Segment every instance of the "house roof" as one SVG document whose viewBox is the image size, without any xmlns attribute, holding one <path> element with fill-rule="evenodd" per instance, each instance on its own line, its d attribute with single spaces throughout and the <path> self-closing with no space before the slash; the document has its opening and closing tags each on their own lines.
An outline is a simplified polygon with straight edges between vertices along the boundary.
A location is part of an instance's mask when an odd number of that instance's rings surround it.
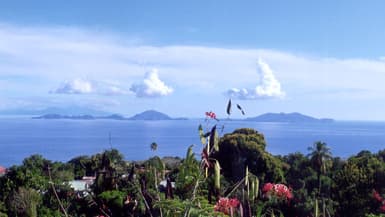
<svg viewBox="0 0 385 217">
<path fill-rule="evenodd" d="M 83 179 L 81 180 L 73 180 L 68 182 L 68 183 L 72 189 L 73 188 L 76 191 L 84 191 L 88 190 L 90 186 L 94 183 L 95 179 L 95 177 L 83 177 Z"/>
<path fill-rule="evenodd" d="M 74 189 L 76 191 L 83 191 L 87 190 L 87 188 L 88 182 L 83 180 L 71 180 L 73 181 L 69 181 L 69 183 L 70 187 Z"/>
<path fill-rule="evenodd" d="M 5 174 L 7 169 L 4 167 L 0 166 L 0 174 Z"/>
</svg>

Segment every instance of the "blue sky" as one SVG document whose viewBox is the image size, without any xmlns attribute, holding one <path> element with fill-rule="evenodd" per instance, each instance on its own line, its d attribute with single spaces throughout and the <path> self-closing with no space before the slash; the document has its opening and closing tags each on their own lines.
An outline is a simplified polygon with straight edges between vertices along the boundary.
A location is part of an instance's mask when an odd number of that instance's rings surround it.
<svg viewBox="0 0 385 217">
<path fill-rule="evenodd" d="M 201 117 L 205 111 L 212 110 L 225 117 L 225 105 L 230 97 L 245 108 L 248 117 L 267 112 L 299 112 L 319 117 L 356 120 L 385 120 L 385 88 L 383 84 L 385 80 L 385 26 L 384 1 L 255 1 L 117 1 L 111 2 L 95 1 L 13 1 L 3 2 L 0 8 L 0 109 L 30 108 L 35 109 L 50 107 L 82 106 L 130 115 L 148 109 L 156 109 L 174 116 Z"/>
</svg>

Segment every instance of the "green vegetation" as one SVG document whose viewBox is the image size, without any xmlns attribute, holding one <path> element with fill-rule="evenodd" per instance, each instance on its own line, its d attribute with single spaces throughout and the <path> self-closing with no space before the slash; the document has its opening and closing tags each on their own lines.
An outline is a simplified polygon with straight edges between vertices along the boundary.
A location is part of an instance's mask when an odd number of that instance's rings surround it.
<svg viewBox="0 0 385 217">
<path fill-rule="evenodd" d="M 0 217 L 11 216 L 41 217 L 50 216 L 117 216 L 162 216 L 166 217 L 183 216 L 243 216 L 247 217 L 276 216 L 321 217 L 336 216 L 340 217 L 385 216 L 385 200 L 382 196 L 385 192 L 385 150 L 374 153 L 363 151 L 345 160 L 333 156 L 326 143 L 319 141 L 309 148 L 309 154 L 294 153 L 283 156 L 274 156 L 266 151 L 266 142 L 262 134 L 252 129 L 238 129 L 231 133 L 219 136 L 216 126 L 219 122 L 214 113 L 210 112 L 206 121 L 206 131 L 199 125 L 199 133 L 202 144 L 202 151 L 200 157 L 193 153 L 192 146 L 188 148 L 184 159 L 168 157 L 162 159 L 156 156 L 142 162 L 127 162 L 118 150 L 113 149 L 91 156 L 78 156 L 66 163 L 50 161 L 39 155 L 33 155 L 25 159 L 21 165 L 9 168 L 6 174 L 0 178 Z M 158 148 L 155 142 L 148 147 L 155 152 Z M 231 102 L 227 109 L 229 116 L 231 112 Z M 243 113 L 242 109 L 237 105 L 238 109 Z"/>
<path fill-rule="evenodd" d="M 214 216 L 358 216 L 383 216 L 385 209 L 382 195 L 385 191 L 385 149 L 375 154 L 363 151 L 345 160 L 332 156 L 326 144 L 318 141 L 310 148 L 307 156 L 300 153 L 295 153 L 284 156 L 273 156 L 265 150 L 266 145 L 263 135 L 251 129 L 239 129 L 218 139 L 218 149 L 209 149 L 211 131 L 207 136 L 202 153 L 202 157 L 199 161 L 190 147 L 184 159 L 170 157 L 161 159 L 156 156 L 144 162 L 126 162 L 121 154 L 115 149 L 91 156 L 79 156 L 66 163 L 48 161 L 39 155 L 34 155 L 24 160 L 22 165 L 10 167 L 5 176 L 0 178 L 0 216 Z M 79 179 L 84 176 L 95 176 L 94 184 L 85 192 L 81 194 L 69 186 L 69 180 Z M 275 193 L 270 189 L 268 194 L 266 189 L 270 183 L 280 183 L 288 187 L 291 197 L 282 198 L 279 193 Z M 234 207 L 224 205 L 226 200 L 234 202 Z M 165 186 L 159 186 L 164 179 Z"/>
</svg>

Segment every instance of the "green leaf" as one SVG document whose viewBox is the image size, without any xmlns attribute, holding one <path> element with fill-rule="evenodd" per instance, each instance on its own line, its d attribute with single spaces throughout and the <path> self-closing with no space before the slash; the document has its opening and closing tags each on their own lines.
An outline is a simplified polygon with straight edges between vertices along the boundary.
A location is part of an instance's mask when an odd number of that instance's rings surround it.
<svg viewBox="0 0 385 217">
<path fill-rule="evenodd" d="M 215 126 L 211 129 L 209 141 L 210 146 L 214 148 L 215 151 L 218 151 L 219 149 L 219 138 L 218 134 L 216 130 L 216 125 L 213 125 Z"/>
<path fill-rule="evenodd" d="M 249 199 L 250 193 L 249 178 L 249 173 L 248 166 L 246 166 L 246 170 L 245 174 L 246 172 L 245 177 L 245 185 L 247 189 L 247 196 Z"/>
<path fill-rule="evenodd" d="M 245 113 L 241 106 L 238 104 L 237 103 L 237 108 L 241 111 L 242 115 L 245 115 Z"/>
<path fill-rule="evenodd" d="M 227 110 L 226 110 L 228 115 L 232 114 L 231 113 L 231 103 L 232 105 L 231 100 L 230 98 L 227 105 Z"/>
<path fill-rule="evenodd" d="M 255 195 L 255 182 L 251 182 L 251 194 L 252 192 L 251 196 L 251 200 L 254 200 L 256 198 Z"/>
<path fill-rule="evenodd" d="M 264 206 L 265 205 L 259 205 L 257 208 L 257 213 L 256 217 L 262 217 L 262 213 Z"/>
<path fill-rule="evenodd" d="M 245 185 L 247 186 L 249 182 L 249 175 L 248 166 L 246 166 L 245 177 Z"/>
<path fill-rule="evenodd" d="M 220 188 L 220 165 L 218 161 L 215 161 L 215 177 L 214 175 L 215 179 L 215 188 L 219 190 Z"/>
<path fill-rule="evenodd" d="M 316 198 L 315 200 L 314 215 L 314 217 L 319 217 L 319 212 L 318 201 Z"/>
<path fill-rule="evenodd" d="M 199 134 L 201 136 L 203 136 L 204 132 L 203 134 L 203 128 L 201 124 L 200 124 L 198 128 Z"/>
<path fill-rule="evenodd" d="M 214 145 L 215 146 L 213 146 L 215 151 L 219 151 L 219 136 L 217 132 L 215 132 Z"/>
<path fill-rule="evenodd" d="M 198 129 L 200 138 L 202 144 L 205 145 L 206 143 L 206 137 L 208 137 L 204 134 L 203 130 L 202 125 L 199 125 Z"/>
<path fill-rule="evenodd" d="M 190 145 L 186 154 L 186 162 L 189 162 L 193 161 L 194 157 L 194 154 L 192 149 L 193 147 L 193 145 Z"/>
<path fill-rule="evenodd" d="M 259 180 L 257 176 L 255 179 L 255 183 L 254 181 L 255 185 L 255 194 L 254 192 L 255 198 L 258 198 L 259 190 Z"/>
</svg>

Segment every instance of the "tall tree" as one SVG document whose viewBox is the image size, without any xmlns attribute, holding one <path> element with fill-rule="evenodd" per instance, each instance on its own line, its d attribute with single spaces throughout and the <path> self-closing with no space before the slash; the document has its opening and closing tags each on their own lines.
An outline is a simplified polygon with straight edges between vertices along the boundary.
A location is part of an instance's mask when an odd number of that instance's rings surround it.
<svg viewBox="0 0 385 217">
<path fill-rule="evenodd" d="M 332 163 L 332 153 L 330 152 L 330 148 L 328 147 L 327 146 L 325 142 L 318 141 L 313 144 L 313 146 L 308 148 L 309 152 L 311 153 L 307 156 L 309 157 L 312 164 L 317 173 L 317 177 L 318 183 L 319 184 L 318 191 L 319 195 L 321 195 L 321 175 L 326 173 L 327 169 L 331 167 Z"/>
<path fill-rule="evenodd" d="M 112 150 L 107 150 L 100 154 L 98 154 L 94 157 L 93 155 L 90 159 L 97 162 L 93 163 L 99 167 L 97 169 L 96 182 L 94 186 L 94 191 L 98 193 L 109 190 L 117 190 L 118 186 L 117 184 L 118 178 L 118 174 L 125 170 L 125 164 L 123 155 L 119 151 L 115 149 L 110 149 Z"/>
<path fill-rule="evenodd" d="M 213 153 L 212 157 L 218 160 L 223 172 L 224 176 L 229 178 L 236 182 L 242 179 L 245 175 L 245 168 L 248 167 L 251 173 L 258 176 L 261 182 L 281 182 L 285 180 L 283 169 L 284 164 L 280 159 L 272 155 L 265 150 L 266 144 L 263 134 L 258 132 L 253 129 L 245 128 L 237 129 L 232 133 L 226 134 L 220 139 L 219 146 L 219 150 Z"/>
</svg>

